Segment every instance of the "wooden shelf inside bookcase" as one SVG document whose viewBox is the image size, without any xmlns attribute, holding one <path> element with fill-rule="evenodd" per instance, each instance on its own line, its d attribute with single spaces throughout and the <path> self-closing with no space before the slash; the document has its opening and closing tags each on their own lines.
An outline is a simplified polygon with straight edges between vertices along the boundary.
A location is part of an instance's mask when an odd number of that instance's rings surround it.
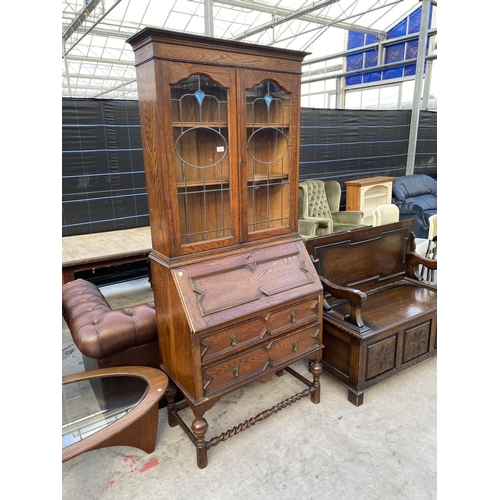
<svg viewBox="0 0 500 500">
<path fill-rule="evenodd" d="M 187 181 L 177 182 L 177 186 L 183 188 L 194 188 L 204 186 L 216 186 L 222 184 L 229 184 L 229 179 L 226 178 L 221 181 L 221 179 L 210 179 L 203 182 L 197 180 L 191 181 Z M 277 181 L 284 180 L 288 179 L 288 175 L 271 174 L 270 176 L 264 175 L 254 175 L 253 182 L 262 183 L 268 181 Z M 248 183 L 252 182 L 252 179 L 248 177 L 247 181 Z"/>
<path fill-rule="evenodd" d="M 174 122 L 173 125 L 174 128 L 193 128 L 198 127 L 215 128 L 213 129 L 222 128 L 228 128 L 228 122 L 202 122 L 204 123 L 197 122 L 187 121 L 185 122 Z M 262 128 L 266 127 L 281 128 L 289 128 L 289 124 L 273 123 L 260 122 L 258 123 L 247 123 L 247 128 Z"/>
</svg>

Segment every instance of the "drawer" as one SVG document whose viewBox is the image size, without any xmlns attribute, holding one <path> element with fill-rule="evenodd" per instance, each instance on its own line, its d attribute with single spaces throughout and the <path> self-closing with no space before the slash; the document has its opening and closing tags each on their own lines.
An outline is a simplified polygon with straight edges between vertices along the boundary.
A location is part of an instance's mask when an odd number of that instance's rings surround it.
<svg viewBox="0 0 500 500">
<path fill-rule="evenodd" d="M 207 362 L 220 355 L 239 351 L 243 348 L 283 333 L 287 330 L 318 321 L 318 297 L 314 298 L 276 310 L 264 312 L 260 315 L 250 320 L 219 331 L 201 338 L 200 347 L 202 363 Z"/>
<path fill-rule="evenodd" d="M 243 381 L 247 382 L 251 378 L 256 378 L 264 373 L 277 370 L 306 357 L 323 348 L 321 337 L 321 326 L 318 322 L 314 324 L 289 334 L 285 334 L 261 343 L 257 346 L 243 352 L 223 361 L 209 365 L 203 368 L 203 385 L 204 395 L 207 396 L 222 388 L 226 388 L 232 385 L 239 385 Z"/>
</svg>

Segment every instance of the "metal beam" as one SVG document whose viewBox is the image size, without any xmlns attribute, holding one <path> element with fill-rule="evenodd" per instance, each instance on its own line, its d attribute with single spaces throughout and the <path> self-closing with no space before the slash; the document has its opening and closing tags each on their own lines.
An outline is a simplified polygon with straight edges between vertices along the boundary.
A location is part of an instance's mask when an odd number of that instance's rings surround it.
<svg viewBox="0 0 500 500">
<path fill-rule="evenodd" d="M 307 79 L 303 79 L 301 83 L 304 84 L 312 83 L 329 79 L 346 77 L 358 75 L 370 72 L 379 71 L 395 67 L 404 66 L 410 64 L 416 64 L 418 60 L 417 58 L 413 58 L 402 61 L 398 61 L 375 66 L 367 68 L 363 68 L 334 74 L 335 75 L 326 75 L 322 77 L 319 77 Z M 425 58 L 426 61 L 431 61 L 437 59 L 437 55 L 430 55 Z M 375 83 L 385 84 L 383 83 L 390 83 L 390 80 L 384 80 Z M 304 71 L 303 74 L 306 75 L 308 71 Z"/>
<path fill-rule="evenodd" d="M 119 66 L 128 66 L 132 67 L 135 66 L 135 61 L 131 60 L 130 61 L 126 60 L 108 59 L 98 57 L 80 56 L 73 56 L 69 55 L 64 58 L 68 61 L 74 61 L 82 63 L 88 63 L 108 65 Z"/>
<path fill-rule="evenodd" d="M 422 86 L 424 75 L 424 67 L 427 42 L 429 18 L 430 18 L 430 0 L 421 0 L 422 2 L 419 37 L 415 77 L 415 81 L 412 112 L 411 116 L 406 171 L 406 175 L 413 175 L 414 168 L 416 149 L 420 110 L 421 106 Z"/>
<path fill-rule="evenodd" d="M 85 5 L 76 16 L 63 33 L 62 37 L 65 42 L 81 25 L 86 20 L 89 15 L 97 6 L 97 4 L 102 0 L 88 0 Z"/>
<path fill-rule="evenodd" d="M 323 1 L 304 8 L 297 10 L 285 15 L 278 19 L 269 22 L 255 28 L 247 31 L 241 35 L 231 38 L 234 40 L 241 40 L 260 32 L 264 31 L 268 29 L 283 23 L 303 16 L 321 8 L 331 5 L 332 3 L 336 3 L 341 0 L 323 0 Z"/>
<path fill-rule="evenodd" d="M 366 45 L 352 49 L 346 50 L 333 54 L 305 60 L 303 64 L 305 65 L 309 64 L 313 64 L 343 57 L 354 54 L 379 48 L 379 46 L 385 47 L 385 46 L 413 40 L 418 38 L 420 34 L 414 33 Z M 428 29 L 428 36 L 432 36 L 437 34 L 437 28 Z"/>
<path fill-rule="evenodd" d="M 105 12 L 93 23 L 91 27 L 86 30 L 82 35 L 69 49 L 64 52 L 63 56 L 68 54 L 85 36 L 89 33 L 108 15 L 121 1 L 122 0 L 115 0 L 115 3 Z M 63 40 L 64 38 L 64 33 L 63 35 Z"/>
<path fill-rule="evenodd" d="M 67 77 L 75 79 L 90 80 L 115 81 L 121 82 L 126 81 L 131 81 L 130 77 L 102 75 L 74 73 L 67 73 Z M 136 81 L 136 79 L 133 80 Z"/>
<path fill-rule="evenodd" d="M 278 15 L 287 16 L 296 12 L 296 10 L 267 4 L 263 4 L 252 0 L 251 3 L 245 0 L 213 0 L 216 2 L 222 4 L 249 10 L 253 10 L 266 13 L 273 15 Z M 333 25 L 337 28 L 352 30 L 362 33 L 376 35 L 381 32 L 371 28 L 345 23 L 344 20 L 340 21 L 330 17 L 305 14 L 299 17 L 302 20 L 310 23 L 314 23 L 318 25 L 327 27 Z M 349 17 L 359 17 L 374 10 L 387 8 L 404 0 L 394 0 L 394 2 L 376 8 L 371 8 L 367 11 L 361 12 Z"/>
<path fill-rule="evenodd" d="M 204 0 L 204 12 L 205 32 L 205 36 L 214 37 L 213 11 L 213 0 Z"/>
</svg>

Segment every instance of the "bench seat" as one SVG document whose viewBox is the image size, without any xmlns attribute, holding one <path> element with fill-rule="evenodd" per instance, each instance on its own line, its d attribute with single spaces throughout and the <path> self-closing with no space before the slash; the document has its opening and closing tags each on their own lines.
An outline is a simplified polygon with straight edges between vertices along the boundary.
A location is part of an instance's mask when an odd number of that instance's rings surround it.
<svg viewBox="0 0 500 500">
<path fill-rule="evenodd" d="M 437 298 L 437 290 L 424 287 L 420 284 L 405 280 L 391 284 L 383 289 L 379 289 L 374 293 L 367 293 L 368 299 L 363 305 L 363 319 L 365 326 L 373 333 L 409 321 L 416 321 L 419 316 L 423 317 L 435 311 Z M 350 306 L 346 300 L 331 304 L 332 309 L 327 316 L 342 319 L 350 313 Z M 391 303 L 390 314 L 387 314 L 386 304 Z"/>
<path fill-rule="evenodd" d="M 315 261 L 324 286 L 326 303 L 323 315 L 323 342 L 324 346 L 322 358 L 324 368 L 348 389 L 348 400 L 357 406 L 363 404 L 364 394 L 367 390 L 437 355 L 437 285 L 423 280 L 418 273 L 419 265 L 427 265 L 437 268 L 437 263 L 415 254 L 415 239 L 411 230 L 414 222 L 410 220 L 306 240 L 306 245 L 310 254 Z"/>
</svg>

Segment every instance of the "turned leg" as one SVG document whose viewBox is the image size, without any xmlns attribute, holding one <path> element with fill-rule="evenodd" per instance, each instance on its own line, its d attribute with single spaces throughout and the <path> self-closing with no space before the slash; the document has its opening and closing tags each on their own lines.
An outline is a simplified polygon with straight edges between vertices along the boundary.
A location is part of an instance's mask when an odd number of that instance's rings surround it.
<svg viewBox="0 0 500 500">
<path fill-rule="evenodd" d="M 208 423 L 205 419 L 201 417 L 196 417 L 193 421 L 191 428 L 194 435 L 196 439 L 197 457 L 197 464 L 199 468 L 204 469 L 208 464 L 207 449 L 205 439 L 205 435 L 207 431 L 208 427 Z"/>
<path fill-rule="evenodd" d="M 321 362 L 316 360 L 312 362 L 309 369 L 313 377 L 313 386 L 315 387 L 315 391 L 311 396 L 311 400 L 314 404 L 318 404 L 320 401 L 320 376 L 323 371 L 323 366 Z"/>
<path fill-rule="evenodd" d="M 178 425 L 178 423 L 174 417 L 172 412 L 175 408 L 175 398 L 177 391 L 177 387 L 173 383 L 169 383 L 166 392 L 167 405 L 168 417 L 168 422 L 170 427 L 174 427 Z"/>
</svg>

